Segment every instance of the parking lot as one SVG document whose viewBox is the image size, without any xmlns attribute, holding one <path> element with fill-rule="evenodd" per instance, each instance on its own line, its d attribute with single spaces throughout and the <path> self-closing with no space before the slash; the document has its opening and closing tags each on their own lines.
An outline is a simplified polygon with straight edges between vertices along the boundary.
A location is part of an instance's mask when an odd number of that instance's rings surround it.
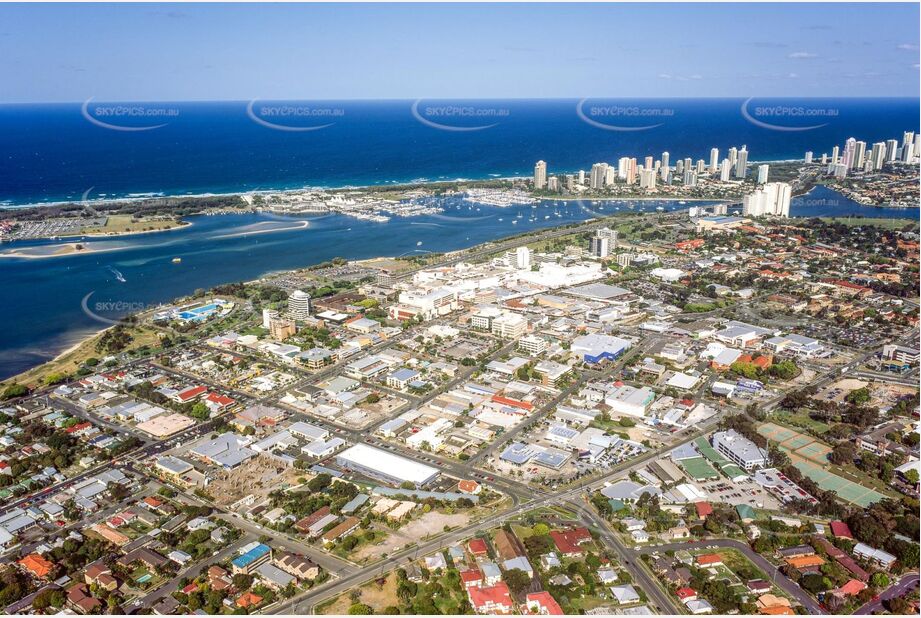
<svg viewBox="0 0 921 618">
<path fill-rule="evenodd" d="M 781 502 L 752 480 L 737 483 L 733 483 L 726 480 L 721 480 L 701 484 L 701 488 L 708 494 L 710 501 L 721 502 L 734 505 L 747 504 L 754 508 L 775 510 L 780 508 Z"/>
</svg>

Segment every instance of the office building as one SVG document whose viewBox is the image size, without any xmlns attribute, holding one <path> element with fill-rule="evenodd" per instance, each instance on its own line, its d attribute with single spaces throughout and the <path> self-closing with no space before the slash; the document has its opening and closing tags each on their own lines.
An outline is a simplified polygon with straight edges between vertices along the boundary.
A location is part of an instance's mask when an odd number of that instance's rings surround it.
<svg viewBox="0 0 921 618">
<path fill-rule="evenodd" d="M 720 180 L 723 182 L 728 182 L 730 179 L 730 174 L 731 164 L 729 159 L 724 159 L 721 164 L 720 171 Z"/>
<path fill-rule="evenodd" d="M 711 148 L 710 155 L 710 168 L 711 172 L 715 172 L 719 166 L 719 148 Z"/>
<path fill-rule="evenodd" d="M 813 152 L 808 150 L 805 154 L 804 161 L 805 164 L 811 164 L 813 161 Z"/>
<path fill-rule="evenodd" d="M 763 164 L 758 166 L 757 184 L 763 184 L 767 183 L 768 179 L 769 171 L 769 165 Z"/>
<path fill-rule="evenodd" d="M 766 466 L 768 458 L 766 451 L 760 448 L 753 442 L 732 429 L 714 433 L 711 440 L 713 448 L 719 453 L 738 465 L 747 471 Z"/>
</svg>

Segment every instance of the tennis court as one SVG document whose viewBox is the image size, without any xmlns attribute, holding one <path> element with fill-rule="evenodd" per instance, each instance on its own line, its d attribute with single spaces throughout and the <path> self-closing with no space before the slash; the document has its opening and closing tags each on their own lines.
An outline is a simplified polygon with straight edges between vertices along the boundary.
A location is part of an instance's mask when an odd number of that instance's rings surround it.
<svg viewBox="0 0 921 618">
<path fill-rule="evenodd" d="M 758 432 L 787 452 L 794 466 L 824 490 L 835 492 L 841 499 L 863 507 L 878 501 L 885 497 L 883 494 L 830 472 L 825 468 L 828 463 L 828 455 L 832 450 L 830 446 L 810 436 L 773 423 L 765 423 L 758 427 Z"/>
<path fill-rule="evenodd" d="M 692 458 L 680 460 L 679 463 L 686 473 L 696 480 L 705 480 L 719 477 L 718 473 L 710 466 L 705 458 L 701 457 Z"/>
<path fill-rule="evenodd" d="M 795 458 L 792 463 L 805 475 L 817 483 L 822 489 L 833 491 L 842 499 L 864 508 L 884 498 L 884 495 L 832 473 L 812 462 L 801 458 Z"/>
<path fill-rule="evenodd" d="M 827 456 L 831 451 L 831 447 L 810 436 L 798 432 L 794 430 L 771 423 L 765 423 L 758 428 L 758 432 L 771 442 L 775 443 L 788 452 L 812 461 L 820 465 L 827 463 Z"/>
</svg>

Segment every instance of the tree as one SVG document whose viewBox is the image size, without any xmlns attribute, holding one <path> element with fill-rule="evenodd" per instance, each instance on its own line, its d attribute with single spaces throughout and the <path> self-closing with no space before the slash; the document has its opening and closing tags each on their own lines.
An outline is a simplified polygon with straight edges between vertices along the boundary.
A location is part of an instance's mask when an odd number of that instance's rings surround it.
<svg viewBox="0 0 921 618">
<path fill-rule="evenodd" d="M 239 573 L 234 575 L 232 581 L 233 585 L 236 589 L 241 591 L 249 589 L 253 582 L 253 576 L 243 573 Z"/>
<path fill-rule="evenodd" d="M 348 614 L 351 615 L 370 615 L 374 613 L 373 608 L 368 605 L 360 603 L 355 603 L 349 607 Z"/>
<path fill-rule="evenodd" d="M 908 601 L 902 597 L 897 597 L 884 601 L 884 604 L 891 614 L 896 615 L 908 615 L 911 607 Z"/>
<path fill-rule="evenodd" d="M 863 388 L 856 389 L 850 392 L 846 397 L 846 401 L 858 406 L 864 405 L 870 401 L 870 392 L 868 387 L 861 387 Z"/>
<path fill-rule="evenodd" d="M 307 484 L 307 486 L 310 491 L 315 493 L 323 491 L 331 485 L 332 479 L 331 475 L 327 473 L 322 473 L 311 479 Z"/>
<path fill-rule="evenodd" d="M 63 607 L 65 600 L 63 593 L 59 590 L 55 589 L 46 589 L 38 594 L 34 599 L 32 604 L 33 608 L 41 611 L 46 609 L 49 607 L 59 608 Z"/>
<path fill-rule="evenodd" d="M 828 590 L 831 586 L 829 580 L 821 574 L 814 573 L 810 573 L 805 575 L 800 579 L 799 584 L 802 588 L 814 594 Z"/>
<path fill-rule="evenodd" d="M 514 594 L 519 594 L 531 585 L 531 577 L 529 577 L 527 573 L 519 569 L 511 569 L 505 573 L 504 580 Z"/>
<path fill-rule="evenodd" d="M 29 389 L 24 385 L 13 383 L 6 387 L 0 396 L 4 400 L 6 400 L 27 395 L 29 393 Z"/>
<path fill-rule="evenodd" d="M 202 402 L 196 402 L 192 407 L 190 411 L 190 416 L 198 420 L 207 420 L 210 416 L 211 412 L 207 405 Z"/>
<path fill-rule="evenodd" d="M 888 575 L 882 572 L 876 572 L 871 576 L 870 581 L 871 585 L 878 588 L 884 588 L 888 586 L 890 581 Z"/>
<path fill-rule="evenodd" d="M 828 457 L 831 462 L 838 465 L 852 464 L 857 454 L 856 446 L 850 442 L 841 442 L 834 447 Z"/>
</svg>

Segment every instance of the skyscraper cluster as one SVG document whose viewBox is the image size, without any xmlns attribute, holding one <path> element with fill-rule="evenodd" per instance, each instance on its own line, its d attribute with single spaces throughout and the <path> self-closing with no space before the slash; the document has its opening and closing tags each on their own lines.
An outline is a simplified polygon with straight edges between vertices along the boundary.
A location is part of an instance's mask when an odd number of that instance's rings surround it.
<svg viewBox="0 0 921 618">
<path fill-rule="evenodd" d="M 909 163 L 921 154 L 921 134 L 916 134 L 911 131 L 903 132 L 903 138 L 900 144 L 896 139 L 873 143 L 868 150 L 868 144 L 853 137 L 847 139 L 842 150 L 839 146 L 833 147 L 830 158 L 824 153 L 821 158 L 822 164 L 826 166 L 826 173 L 839 178 L 845 178 L 850 172 L 872 172 L 881 170 L 884 165 L 898 162 Z M 813 160 L 813 152 L 806 152 L 805 162 L 810 164 Z"/>
</svg>

